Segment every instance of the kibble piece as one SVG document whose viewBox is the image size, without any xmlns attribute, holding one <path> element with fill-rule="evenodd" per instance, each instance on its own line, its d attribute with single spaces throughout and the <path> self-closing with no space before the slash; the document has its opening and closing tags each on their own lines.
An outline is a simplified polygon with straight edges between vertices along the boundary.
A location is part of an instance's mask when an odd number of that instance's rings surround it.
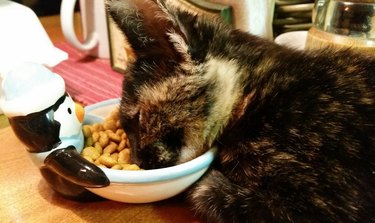
<svg viewBox="0 0 375 223">
<path fill-rule="evenodd" d="M 113 141 L 117 142 L 117 143 L 121 141 L 121 137 L 113 132 L 112 130 L 106 130 L 106 132 L 110 140 Z"/>
<path fill-rule="evenodd" d="M 117 150 L 117 144 L 113 142 L 110 142 L 110 144 L 104 148 L 103 153 L 107 153 L 111 154 Z"/>
<path fill-rule="evenodd" d="M 101 154 L 103 153 L 103 149 L 100 144 L 101 143 L 97 142 L 94 144 L 94 148 Z"/>
<path fill-rule="evenodd" d="M 112 158 L 116 161 L 118 162 L 119 154 L 120 153 L 113 153 L 109 156 Z"/>
<path fill-rule="evenodd" d="M 99 133 L 100 137 L 99 138 L 99 142 L 102 147 L 103 148 L 104 148 L 108 145 L 109 141 L 109 138 L 105 132 L 101 131 Z"/>
<path fill-rule="evenodd" d="M 85 147 L 89 147 L 93 145 L 93 141 L 92 137 L 88 137 L 85 142 Z"/>
<path fill-rule="evenodd" d="M 100 156 L 100 154 L 94 147 L 90 146 L 91 147 L 87 147 L 82 150 L 82 155 L 84 156 L 91 157 L 91 159 L 95 160 L 99 158 Z"/>
<path fill-rule="evenodd" d="M 121 152 L 124 148 L 125 150 L 126 144 L 126 140 L 122 139 L 118 145 L 117 150 L 119 152 Z"/>
<path fill-rule="evenodd" d="M 125 133 L 123 129 L 120 128 L 116 130 L 115 133 L 115 134 L 120 136 L 121 138 L 122 134 L 124 134 Z"/>
<path fill-rule="evenodd" d="M 140 170 L 140 168 L 135 164 L 121 164 L 121 165 L 123 168 L 123 170 Z"/>
<path fill-rule="evenodd" d="M 130 164 L 130 149 L 126 149 L 122 150 L 120 153 L 119 151 L 118 162 L 121 164 Z"/>
<path fill-rule="evenodd" d="M 92 135 L 91 128 L 89 125 L 83 125 L 82 129 L 84 137 L 87 138 L 91 136 Z"/>
<path fill-rule="evenodd" d="M 99 160 L 100 164 L 102 164 L 106 166 L 107 167 L 111 167 L 117 164 L 117 163 L 112 157 L 108 156 L 100 156 Z"/>
<path fill-rule="evenodd" d="M 96 123 L 93 125 L 92 126 L 93 131 L 98 132 L 103 130 L 103 128 L 101 124 L 97 123 Z"/>
<path fill-rule="evenodd" d="M 111 130 L 115 131 L 117 129 L 116 125 L 116 121 L 112 119 L 110 119 L 106 120 L 103 124 L 103 128 L 106 130 Z"/>
<path fill-rule="evenodd" d="M 96 131 L 92 133 L 92 139 L 94 143 L 99 141 L 100 136 L 99 133 L 100 132 L 96 132 Z"/>
<path fill-rule="evenodd" d="M 121 165 L 117 164 L 113 166 L 112 165 L 111 169 L 120 170 L 124 169 L 123 168 Z"/>
</svg>

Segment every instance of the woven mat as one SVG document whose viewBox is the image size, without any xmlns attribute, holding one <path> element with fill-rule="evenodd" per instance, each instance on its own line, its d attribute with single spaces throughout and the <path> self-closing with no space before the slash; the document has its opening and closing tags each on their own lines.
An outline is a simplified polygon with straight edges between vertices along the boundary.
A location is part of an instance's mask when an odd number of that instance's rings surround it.
<svg viewBox="0 0 375 223">
<path fill-rule="evenodd" d="M 52 71 L 62 76 L 65 81 L 66 87 L 66 91 L 72 96 L 74 100 L 83 104 L 84 105 L 88 105 L 109 99 L 121 97 L 121 92 L 123 75 L 113 70 L 110 65 L 110 61 L 86 56 L 65 42 L 55 44 L 55 46 L 69 54 L 69 58 L 52 68 Z"/>
</svg>

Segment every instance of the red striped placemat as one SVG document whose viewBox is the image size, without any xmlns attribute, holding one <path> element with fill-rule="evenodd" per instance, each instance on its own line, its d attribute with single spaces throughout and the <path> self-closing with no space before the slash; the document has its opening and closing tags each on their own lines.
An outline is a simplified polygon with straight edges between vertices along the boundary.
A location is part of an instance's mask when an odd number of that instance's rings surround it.
<svg viewBox="0 0 375 223">
<path fill-rule="evenodd" d="M 65 81 L 67 92 L 72 96 L 74 100 L 83 104 L 83 105 L 87 105 L 99 102 L 108 99 L 121 97 L 122 81 L 124 75 L 112 70 L 109 60 L 89 57 L 82 53 L 65 42 L 54 44 L 58 48 L 68 53 L 69 58 L 52 68 L 52 71 L 62 76 Z"/>
</svg>

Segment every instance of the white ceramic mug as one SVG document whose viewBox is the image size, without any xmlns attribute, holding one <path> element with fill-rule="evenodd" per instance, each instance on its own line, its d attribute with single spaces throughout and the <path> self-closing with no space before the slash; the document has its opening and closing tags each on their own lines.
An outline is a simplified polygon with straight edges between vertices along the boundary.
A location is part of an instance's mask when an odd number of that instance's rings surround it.
<svg viewBox="0 0 375 223">
<path fill-rule="evenodd" d="M 68 43 L 80 50 L 92 56 L 109 59 L 110 58 L 108 34 L 106 14 L 105 9 L 105 0 L 79 0 L 82 23 L 83 39 L 83 43 L 78 39 L 75 32 L 74 23 L 74 10 L 77 0 L 62 0 L 60 12 L 61 20 L 61 25 L 64 36 Z"/>
<path fill-rule="evenodd" d="M 246 31 L 258 36 L 269 39 L 273 39 L 273 35 L 272 24 L 275 5 L 275 0 L 211 0 L 208 2 L 212 2 L 231 6 L 232 8 L 233 23 L 236 28 Z"/>
</svg>

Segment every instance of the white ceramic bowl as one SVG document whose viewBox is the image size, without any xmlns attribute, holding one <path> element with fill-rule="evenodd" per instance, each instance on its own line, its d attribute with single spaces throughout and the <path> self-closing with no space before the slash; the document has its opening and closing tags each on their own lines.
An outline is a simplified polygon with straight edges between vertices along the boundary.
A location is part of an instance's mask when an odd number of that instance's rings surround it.
<svg viewBox="0 0 375 223">
<path fill-rule="evenodd" d="M 309 32 L 305 31 L 290 31 L 292 32 L 288 32 L 281 34 L 274 39 L 276 40 L 274 40 L 277 44 L 282 45 L 298 50 L 304 50 L 306 45 L 307 33 Z"/>
<path fill-rule="evenodd" d="M 104 168 L 102 169 L 110 181 L 110 185 L 102 188 L 86 188 L 90 191 L 102 197 L 116 201 L 130 203 L 147 203 L 166 199 L 174 196 L 182 192 L 199 179 L 207 170 L 214 159 L 216 152 L 216 148 L 213 148 L 202 155 L 192 160 L 185 163 L 170 167 L 157 169 L 137 171 L 115 170 Z M 119 99 L 112 99 L 85 107 L 85 123 L 94 123 L 101 122 L 119 103 Z"/>
</svg>

